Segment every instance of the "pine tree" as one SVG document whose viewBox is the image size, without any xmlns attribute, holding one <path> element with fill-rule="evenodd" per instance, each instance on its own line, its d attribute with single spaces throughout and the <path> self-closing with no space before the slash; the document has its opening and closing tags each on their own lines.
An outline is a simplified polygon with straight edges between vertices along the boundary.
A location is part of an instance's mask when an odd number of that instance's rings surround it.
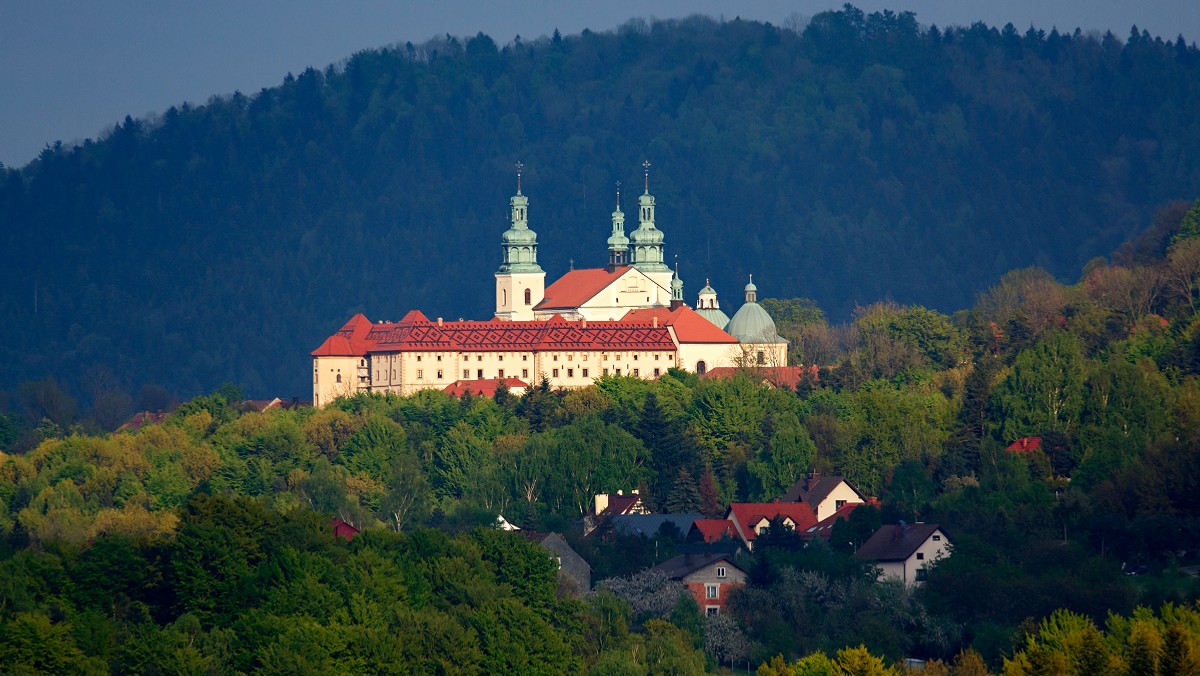
<svg viewBox="0 0 1200 676">
<path fill-rule="evenodd" d="M 697 511 L 700 507 L 702 502 L 700 490 L 690 472 L 685 468 L 681 468 L 673 487 L 668 495 L 665 505 L 666 511 L 673 514 L 690 513 Z"/>
<path fill-rule="evenodd" d="M 719 518 L 723 515 L 723 511 L 710 467 L 706 467 L 699 481 L 700 505 L 700 510 L 707 518 Z"/>
</svg>

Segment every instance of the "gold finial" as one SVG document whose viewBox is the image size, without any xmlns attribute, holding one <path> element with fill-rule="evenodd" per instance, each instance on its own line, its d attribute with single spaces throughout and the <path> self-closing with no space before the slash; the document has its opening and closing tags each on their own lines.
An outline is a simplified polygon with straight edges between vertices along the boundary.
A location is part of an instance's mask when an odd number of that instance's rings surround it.
<svg viewBox="0 0 1200 676">
<path fill-rule="evenodd" d="M 616 184 L 616 208 L 619 212 L 620 208 L 620 197 L 621 181 L 617 180 L 615 186 Z"/>
<path fill-rule="evenodd" d="M 518 160 L 515 165 L 517 170 L 517 177 L 518 181 L 517 188 L 517 194 L 520 195 L 521 193 L 521 184 L 522 170 L 524 166 L 521 161 Z"/>
<path fill-rule="evenodd" d="M 647 195 L 648 193 L 649 169 L 651 164 L 647 159 L 643 164 L 645 171 L 645 189 Z"/>
</svg>

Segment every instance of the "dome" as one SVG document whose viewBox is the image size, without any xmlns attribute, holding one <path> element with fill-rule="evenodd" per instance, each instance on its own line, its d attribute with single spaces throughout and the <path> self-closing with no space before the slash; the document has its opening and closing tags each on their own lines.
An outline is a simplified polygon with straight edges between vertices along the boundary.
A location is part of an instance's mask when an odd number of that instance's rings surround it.
<svg viewBox="0 0 1200 676">
<path fill-rule="evenodd" d="M 730 318 L 723 311 L 718 308 L 711 308 L 705 307 L 696 309 L 695 312 L 719 328 L 724 329 L 730 323 Z"/>
<path fill-rule="evenodd" d="M 725 331 L 743 343 L 778 343 L 787 341 L 777 334 L 773 319 L 769 315 L 758 303 L 750 301 L 742 305 L 725 328 Z"/>
</svg>

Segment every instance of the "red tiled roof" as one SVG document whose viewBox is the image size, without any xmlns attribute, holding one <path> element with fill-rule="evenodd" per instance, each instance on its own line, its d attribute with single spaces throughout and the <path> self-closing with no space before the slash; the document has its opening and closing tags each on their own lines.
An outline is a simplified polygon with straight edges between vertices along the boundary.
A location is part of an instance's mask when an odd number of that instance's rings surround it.
<svg viewBox="0 0 1200 676">
<path fill-rule="evenodd" d="M 709 369 L 701 378 L 729 379 L 740 373 L 745 373 L 756 379 L 760 378 L 774 387 L 787 387 L 794 390 L 801 380 L 807 376 L 815 381 L 819 380 L 819 368 L 816 364 L 808 366 L 761 366 L 739 367 L 717 367 Z"/>
<path fill-rule="evenodd" d="M 331 521 L 331 525 L 335 537 L 342 538 L 348 541 L 352 540 L 355 536 L 361 533 L 361 530 L 346 522 L 339 518 L 334 517 Z"/>
<path fill-rule="evenodd" d="M 373 346 L 367 336 L 374 325 L 363 315 L 359 313 L 353 316 L 344 326 L 327 339 L 315 350 L 310 354 L 314 356 L 364 356 Z"/>
<path fill-rule="evenodd" d="M 862 505 L 864 503 L 849 503 L 844 505 L 827 518 L 820 521 L 800 533 L 801 538 L 807 540 L 818 537 L 828 540 L 830 537 L 832 529 L 836 522 L 843 519 L 847 520 L 854 509 Z"/>
<path fill-rule="evenodd" d="M 636 494 L 628 495 L 610 495 L 608 504 L 606 508 L 600 512 L 600 516 L 608 516 L 629 514 L 639 502 L 642 496 Z"/>
<path fill-rule="evenodd" d="M 424 319 L 410 319 L 411 314 L 396 324 L 375 325 L 365 337 L 378 351 L 427 350 L 468 351 L 516 351 L 561 349 L 586 350 L 674 350 L 675 345 L 666 326 L 655 327 L 648 322 L 566 320 L 559 316 L 543 321 L 505 321 L 501 320 L 445 322 L 441 324 Z"/>
<path fill-rule="evenodd" d="M 795 524 L 795 532 L 803 532 L 816 523 L 814 511 L 808 503 L 800 502 L 774 502 L 770 503 L 730 503 L 725 517 L 734 522 L 739 534 L 748 542 L 755 541 L 757 534 L 753 527 L 764 519 L 769 521 L 778 517 L 790 517 Z"/>
<path fill-rule="evenodd" d="M 861 545 L 855 554 L 857 558 L 869 561 L 903 561 L 913 554 L 920 546 L 940 529 L 938 524 L 918 524 L 909 525 L 899 524 L 883 526 Z"/>
<path fill-rule="evenodd" d="M 464 394 L 468 393 L 473 396 L 483 396 L 490 397 L 494 396 L 502 379 L 496 378 L 489 379 L 457 380 L 446 387 L 442 390 L 453 396 L 460 397 Z M 503 378 L 506 386 L 511 390 L 515 388 L 528 388 L 529 384 L 515 377 Z"/>
<path fill-rule="evenodd" d="M 1023 437 L 1015 441 L 1007 447 L 1007 450 L 1015 452 L 1030 452 L 1042 449 L 1042 438 L 1038 436 L 1032 437 Z"/>
<path fill-rule="evenodd" d="M 603 268 L 572 270 L 568 272 L 545 289 L 543 300 L 536 305 L 534 309 L 558 309 L 577 308 L 594 297 L 614 281 L 634 268 L 628 266 L 611 269 Z"/>
<path fill-rule="evenodd" d="M 145 411 L 136 413 L 118 428 L 118 430 L 137 430 L 148 424 L 157 424 L 162 422 L 165 418 L 167 414 L 160 410 L 156 412 Z"/>
<path fill-rule="evenodd" d="M 717 542 L 726 537 L 733 538 L 738 538 L 736 527 L 733 522 L 727 519 L 699 519 L 694 522 L 693 528 L 700 533 L 705 543 L 712 543 Z"/>
<path fill-rule="evenodd" d="M 623 317 L 621 321 L 637 321 L 649 323 L 656 318 L 660 325 L 667 325 L 673 327 L 676 335 L 681 343 L 723 343 L 735 344 L 739 341 L 690 308 L 683 306 L 674 309 L 664 308 L 632 309 Z"/>
</svg>

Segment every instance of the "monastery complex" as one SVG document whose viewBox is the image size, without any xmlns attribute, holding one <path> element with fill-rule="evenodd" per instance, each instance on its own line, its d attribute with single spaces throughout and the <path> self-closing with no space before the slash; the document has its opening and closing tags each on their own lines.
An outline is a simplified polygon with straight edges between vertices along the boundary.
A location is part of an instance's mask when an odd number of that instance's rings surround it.
<svg viewBox="0 0 1200 676">
<path fill-rule="evenodd" d="M 682 280 L 664 261 L 664 233 L 655 227 L 655 201 L 649 190 L 649 166 L 647 162 L 645 192 L 638 199 L 639 226 L 626 237 L 619 188 L 608 245 L 608 263 L 604 268 L 571 270 L 547 287 L 544 272 L 537 262 L 537 234 L 528 227 L 528 199 L 521 191 L 519 163 L 517 193 L 510 199 L 511 227 L 501 235 L 502 261 L 496 275 L 495 317 L 484 321 L 442 321 L 412 310 L 398 322 L 373 323 L 358 313 L 313 351 L 313 404 L 318 407 L 359 392 L 392 392 L 405 395 L 424 389 L 449 389 L 472 381 L 501 380 L 516 388 L 547 379 L 552 388 L 586 387 L 596 378 L 611 374 L 655 379 L 674 366 L 701 374 L 715 368 L 747 365 L 786 366 L 787 342 L 776 333 L 774 322 L 756 300 L 756 288 L 752 282 L 745 287 L 745 302 L 731 320 L 720 310 L 715 290 L 707 284 L 699 293 L 695 310 L 684 302 Z"/>
</svg>

